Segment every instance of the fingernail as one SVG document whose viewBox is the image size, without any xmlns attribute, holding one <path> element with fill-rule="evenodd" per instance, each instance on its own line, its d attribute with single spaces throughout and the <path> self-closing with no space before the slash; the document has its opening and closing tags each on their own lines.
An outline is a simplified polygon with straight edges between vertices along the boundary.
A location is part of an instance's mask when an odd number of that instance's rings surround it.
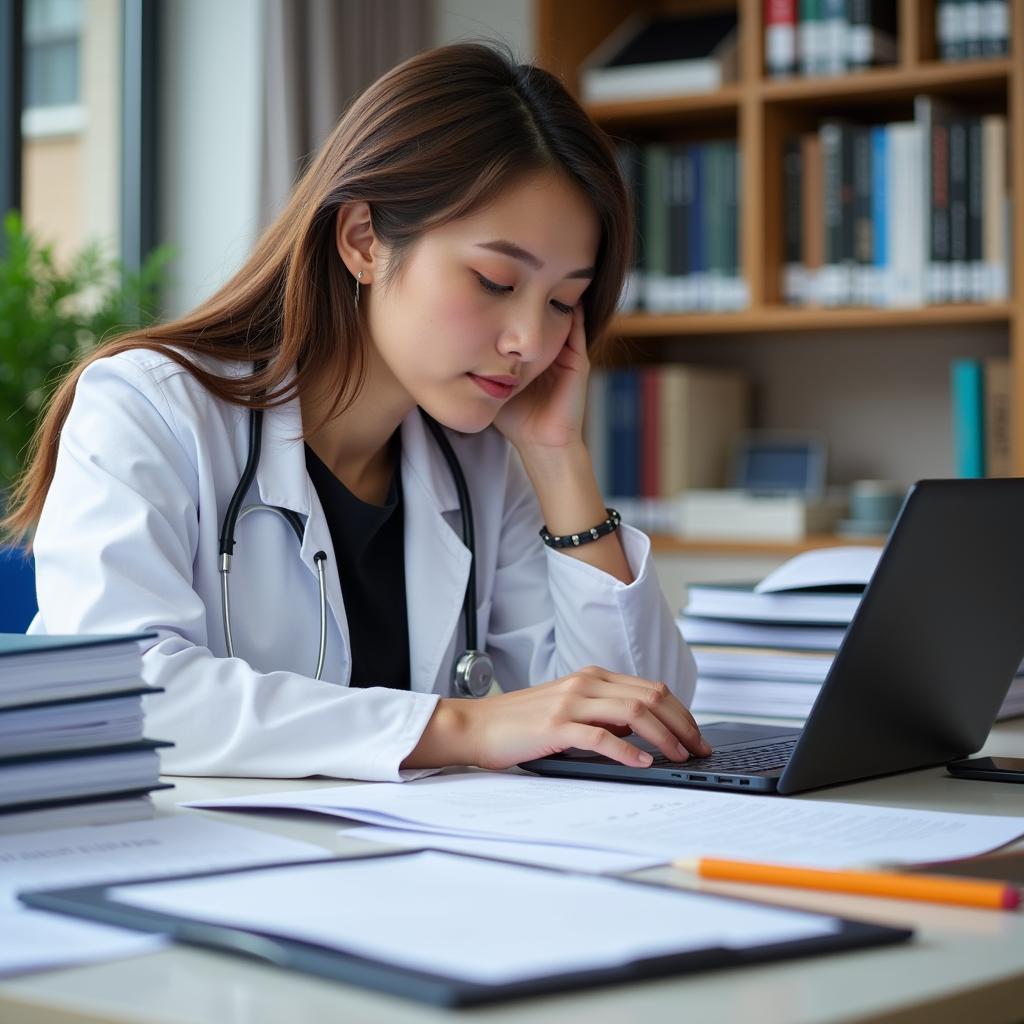
<svg viewBox="0 0 1024 1024">
<path fill-rule="evenodd" d="M 676 749 L 679 761 L 684 761 L 689 759 L 689 753 L 681 743 L 677 743 Z"/>
<path fill-rule="evenodd" d="M 637 761 L 640 765 L 645 767 L 650 766 L 653 762 L 653 757 L 649 752 L 642 751 L 637 754 Z"/>
<path fill-rule="evenodd" d="M 713 753 L 712 747 L 710 745 L 705 739 L 701 738 L 700 740 L 701 750 L 705 756 L 709 755 Z"/>
</svg>

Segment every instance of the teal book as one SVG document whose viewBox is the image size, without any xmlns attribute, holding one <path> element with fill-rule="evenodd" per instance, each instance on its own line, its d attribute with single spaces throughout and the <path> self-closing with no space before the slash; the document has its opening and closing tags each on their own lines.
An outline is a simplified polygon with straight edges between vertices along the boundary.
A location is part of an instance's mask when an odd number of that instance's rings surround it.
<svg viewBox="0 0 1024 1024">
<path fill-rule="evenodd" d="M 952 419 L 954 443 L 954 469 L 957 476 L 963 478 L 977 478 L 985 476 L 984 401 L 984 373 L 982 361 L 974 359 L 959 359 L 953 361 L 951 368 L 952 406 Z"/>
</svg>

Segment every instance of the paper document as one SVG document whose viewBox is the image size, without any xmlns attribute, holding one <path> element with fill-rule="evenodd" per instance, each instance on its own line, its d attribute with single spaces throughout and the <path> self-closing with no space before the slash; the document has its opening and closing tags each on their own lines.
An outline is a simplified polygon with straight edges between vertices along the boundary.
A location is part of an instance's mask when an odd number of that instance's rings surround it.
<svg viewBox="0 0 1024 1024">
<path fill-rule="evenodd" d="M 177 815 L 121 824 L 55 830 L 0 837 L 0 975 L 147 952 L 162 945 L 163 938 L 71 919 L 26 908 L 16 899 L 19 891 L 139 878 L 293 860 L 311 860 L 330 855 L 320 847 L 257 830 L 233 826 L 194 815 Z"/>
<path fill-rule="evenodd" d="M 739 948 L 833 934 L 838 926 L 834 919 L 665 888 L 470 859 L 443 853 L 426 852 L 404 856 L 371 858 L 136 887 L 118 887 L 109 894 L 119 902 L 176 915 L 306 941 L 398 965 L 479 983 L 497 984 L 585 969 L 605 968 L 665 953 L 720 946 Z"/>
<path fill-rule="evenodd" d="M 639 870 L 660 863 L 661 858 L 611 851 L 534 843 L 447 835 L 369 825 L 340 830 L 339 835 L 394 847 L 417 848 L 428 847 L 454 852 L 593 874 L 622 873 Z"/>
<path fill-rule="evenodd" d="M 788 561 L 764 578 L 755 588 L 756 593 L 776 593 L 797 590 L 820 588 L 851 587 L 865 587 L 873 574 L 882 554 L 883 547 L 850 546 L 819 549 L 801 553 Z"/>
<path fill-rule="evenodd" d="M 668 860 L 679 857 L 719 856 L 826 867 L 882 863 L 922 863 L 975 856 L 1024 836 L 1024 818 L 909 810 L 809 800 L 753 797 L 747 795 L 621 783 L 546 778 L 490 772 L 469 772 L 430 777 L 406 783 L 372 783 L 194 803 L 189 806 L 249 810 L 255 807 L 305 809 L 379 825 L 470 836 L 499 838 L 628 852 Z"/>
</svg>

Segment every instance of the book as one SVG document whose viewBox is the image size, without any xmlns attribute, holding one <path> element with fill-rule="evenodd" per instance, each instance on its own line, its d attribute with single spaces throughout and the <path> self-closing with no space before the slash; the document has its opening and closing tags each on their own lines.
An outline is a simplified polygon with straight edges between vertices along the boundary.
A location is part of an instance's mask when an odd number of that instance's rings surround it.
<svg viewBox="0 0 1024 1024">
<path fill-rule="evenodd" d="M 799 541 L 811 533 L 828 532 L 834 528 L 842 512 L 842 503 L 834 499 L 810 500 L 799 494 L 759 495 L 735 489 L 694 489 L 681 494 L 679 501 L 679 534 L 684 538 L 696 540 L 774 540 L 782 542 Z"/>
<path fill-rule="evenodd" d="M 982 245 L 982 261 L 984 268 L 984 298 L 993 301 L 1005 300 L 1009 293 L 1009 280 L 1007 255 L 1010 250 L 1009 239 L 1008 180 L 1006 118 L 1001 115 L 988 115 L 982 118 Z"/>
<path fill-rule="evenodd" d="M 839 547 L 810 550 L 790 559 L 759 582 L 751 584 L 696 583 L 689 588 L 688 602 L 683 611 L 684 616 L 730 619 L 741 622 L 842 625 L 847 626 L 881 556 L 881 547 Z"/>
<path fill-rule="evenodd" d="M 986 475 L 990 477 L 1009 477 L 1014 475 L 1011 454 L 1012 439 L 1011 434 L 1012 401 L 1011 370 L 1009 359 L 990 357 L 983 361 L 984 459 Z"/>
<path fill-rule="evenodd" d="M 661 497 L 670 497 L 690 489 L 721 487 L 726 482 L 730 458 L 736 438 L 749 426 L 750 389 L 748 379 L 737 370 L 670 364 L 658 368 L 659 398 L 661 409 L 658 477 Z"/>
<path fill-rule="evenodd" d="M 687 616 L 767 623 L 772 622 L 803 624 L 848 625 L 859 603 L 860 595 L 845 593 L 757 593 L 754 583 L 743 584 L 700 583 L 689 586 L 687 603 L 684 612 Z"/>
<path fill-rule="evenodd" d="M 154 638 L 152 633 L 102 636 L 0 634 L 0 833 L 79 824 L 99 824 L 133 820 L 152 815 L 153 807 L 146 795 L 161 785 L 158 748 L 171 745 L 144 737 L 143 696 L 161 691 L 143 684 L 140 642 Z"/>
<path fill-rule="evenodd" d="M 797 0 L 764 0 L 764 23 L 765 67 L 769 77 L 782 77 L 794 74 L 797 69 L 798 54 L 797 39 Z"/>
<path fill-rule="evenodd" d="M 927 149 L 923 127 L 918 122 L 892 123 L 886 127 L 887 140 L 886 180 L 887 206 L 890 211 L 899 211 L 899 216 L 892 215 L 887 218 L 885 244 L 888 268 L 884 290 L 884 305 L 894 308 L 920 307 L 927 302 L 927 273 L 928 255 L 926 248 L 929 212 L 927 194 L 921 187 Z"/>
<path fill-rule="evenodd" d="M 837 650 L 845 634 L 845 628 L 832 626 L 771 624 L 720 619 L 708 619 L 680 614 L 677 623 L 685 639 L 691 644 L 709 646 L 742 647 L 778 647 L 790 650 L 816 650 L 833 651 Z"/>
<path fill-rule="evenodd" d="M 954 457 L 954 469 L 957 476 L 965 478 L 985 477 L 984 396 L 984 380 L 982 364 L 978 359 L 956 359 L 951 364 L 952 411 Z"/>
<path fill-rule="evenodd" d="M 581 63 L 580 88 L 584 102 L 593 103 L 648 99 L 715 90 L 736 77 L 737 21 L 735 12 L 649 18 L 641 15 L 630 17 Z"/>
<path fill-rule="evenodd" d="M 824 0 L 799 0 L 798 42 L 800 70 L 804 76 L 814 76 L 822 73 L 824 65 L 823 46 L 824 40 L 823 36 L 822 7 Z"/>
<path fill-rule="evenodd" d="M 699 676 L 689 710 L 698 715 L 741 715 L 799 720 L 806 719 L 821 689 L 821 684 L 808 681 L 789 681 L 739 678 L 719 678 Z M 996 720 L 1004 720 L 1024 714 L 1024 677 L 1016 677 L 996 715 Z"/>
</svg>

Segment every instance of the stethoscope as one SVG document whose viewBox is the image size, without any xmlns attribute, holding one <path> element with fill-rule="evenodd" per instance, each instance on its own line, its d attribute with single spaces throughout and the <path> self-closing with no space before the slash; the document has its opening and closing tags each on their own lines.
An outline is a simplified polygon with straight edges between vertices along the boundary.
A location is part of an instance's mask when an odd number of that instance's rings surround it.
<svg viewBox="0 0 1024 1024">
<path fill-rule="evenodd" d="M 457 662 L 453 674 L 454 690 L 461 697 L 482 697 L 489 692 L 494 675 L 493 664 L 488 654 L 477 648 L 474 526 L 469 492 L 460 464 L 441 426 L 421 408 L 421 414 L 447 461 L 458 495 L 462 524 L 462 539 L 470 553 L 470 565 L 463 606 L 466 649 Z M 304 538 L 305 526 L 299 514 L 291 509 L 260 503 L 241 506 L 257 471 L 261 450 L 263 409 L 250 409 L 248 453 L 244 469 L 224 515 L 219 544 L 222 608 L 225 642 L 229 658 L 235 656 L 231 626 L 229 578 L 237 524 L 246 516 L 257 511 L 271 512 L 281 517 L 292 529 L 301 545 Z M 322 549 L 314 554 L 319 586 L 320 637 L 315 679 L 322 679 L 327 639 L 326 554 Z"/>
</svg>

